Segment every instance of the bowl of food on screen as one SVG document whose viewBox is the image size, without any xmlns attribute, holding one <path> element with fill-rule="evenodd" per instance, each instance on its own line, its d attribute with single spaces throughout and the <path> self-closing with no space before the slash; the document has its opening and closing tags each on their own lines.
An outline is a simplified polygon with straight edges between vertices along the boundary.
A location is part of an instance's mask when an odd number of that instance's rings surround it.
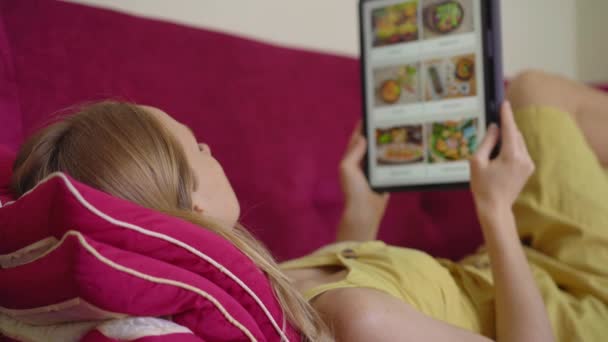
<svg viewBox="0 0 608 342">
<path fill-rule="evenodd" d="M 398 81 L 393 79 L 385 80 L 381 85 L 379 91 L 380 98 L 384 103 L 389 104 L 393 104 L 399 101 L 401 94 L 401 87 Z"/>
<path fill-rule="evenodd" d="M 380 8 L 373 10 L 372 15 L 372 24 L 374 32 L 374 38 L 373 45 L 377 47 L 407 42 L 413 41 L 418 39 L 418 22 L 417 18 L 418 10 L 418 0 L 403 3 Z"/>
<path fill-rule="evenodd" d="M 423 135 L 422 130 L 422 125 L 410 125 L 406 126 L 400 126 L 378 129 L 376 131 L 377 162 L 381 165 L 390 165 L 409 164 L 423 162 L 425 158 L 424 153 Z"/>
<path fill-rule="evenodd" d="M 436 122 L 428 125 L 427 132 L 429 132 L 428 140 L 430 163 L 436 163 L 465 160 L 469 158 L 475 150 L 477 145 L 477 119 L 467 119 L 459 121 L 452 121 Z"/>
<path fill-rule="evenodd" d="M 461 27 L 465 15 L 465 11 L 460 1 L 453 0 L 441 1 L 439 2 L 426 0 L 426 2 L 431 4 L 426 5 L 423 10 L 423 20 L 425 28 L 437 34 L 442 35 L 448 34 L 456 30 Z"/>
<path fill-rule="evenodd" d="M 406 66 L 392 67 L 379 69 L 375 71 L 377 79 L 381 80 L 388 75 L 389 78 L 382 81 L 377 91 L 378 91 L 379 104 L 394 104 L 398 102 L 403 103 L 419 102 L 418 77 L 418 68 L 413 65 L 404 65 Z"/>
<path fill-rule="evenodd" d="M 473 59 L 469 57 L 461 57 L 456 60 L 455 76 L 458 80 L 466 82 L 470 81 L 474 75 L 475 67 Z"/>
</svg>

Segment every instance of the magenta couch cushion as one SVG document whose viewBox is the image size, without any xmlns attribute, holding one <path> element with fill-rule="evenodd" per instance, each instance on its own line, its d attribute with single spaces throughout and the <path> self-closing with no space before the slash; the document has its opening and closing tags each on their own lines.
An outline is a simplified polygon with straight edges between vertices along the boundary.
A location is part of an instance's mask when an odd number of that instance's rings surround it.
<svg viewBox="0 0 608 342">
<path fill-rule="evenodd" d="M 60 173 L 55 173 L 17 201 L 0 207 L 0 313 L 30 324 L 38 325 L 129 316 L 171 317 L 174 322 L 189 329 L 205 341 L 279 341 L 282 333 L 293 341 L 298 340 L 295 331 L 288 326 L 286 332 L 282 332 L 283 316 L 266 276 L 244 255 L 224 239 L 203 228 L 108 195 L 79 183 Z"/>
</svg>

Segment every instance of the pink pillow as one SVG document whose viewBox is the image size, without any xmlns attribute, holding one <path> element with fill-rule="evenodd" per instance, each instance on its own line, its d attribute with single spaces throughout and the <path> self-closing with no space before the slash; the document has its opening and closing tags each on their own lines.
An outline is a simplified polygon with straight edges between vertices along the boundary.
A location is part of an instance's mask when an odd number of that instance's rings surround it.
<svg viewBox="0 0 608 342">
<path fill-rule="evenodd" d="M 283 337 L 294 341 L 300 339 L 294 329 L 289 326 L 283 329 L 284 320 L 281 309 L 265 276 L 250 260 L 227 241 L 213 233 L 197 226 L 114 197 L 79 183 L 61 173 L 55 173 L 14 203 L 0 207 L 0 266 L 0 314 L 20 322 L 39 325 L 60 324 L 73 321 L 146 316 L 157 317 L 171 317 L 175 323 L 188 329 L 203 340 L 222 341 L 279 341 Z"/>
</svg>

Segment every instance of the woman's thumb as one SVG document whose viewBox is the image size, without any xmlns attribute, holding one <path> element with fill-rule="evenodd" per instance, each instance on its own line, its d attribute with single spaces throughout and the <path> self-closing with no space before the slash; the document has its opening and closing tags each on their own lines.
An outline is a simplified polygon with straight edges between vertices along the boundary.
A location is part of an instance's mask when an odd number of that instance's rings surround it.
<svg viewBox="0 0 608 342">
<path fill-rule="evenodd" d="M 366 139 L 362 136 L 358 136 L 352 147 L 348 152 L 345 158 L 345 162 L 351 165 L 359 165 L 362 161 L 366 151 Z"/>
</svg>

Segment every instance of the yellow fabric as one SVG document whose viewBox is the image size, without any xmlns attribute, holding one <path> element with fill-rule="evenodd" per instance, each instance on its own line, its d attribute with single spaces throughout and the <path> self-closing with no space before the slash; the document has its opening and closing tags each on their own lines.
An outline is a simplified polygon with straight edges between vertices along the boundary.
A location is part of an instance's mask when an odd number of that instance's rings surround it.
<svg viewBox="0 0 608 342">
<path fill-rule="evenodd" d="M 528 247 L 524 248 L 545 303 L 558 341 L 605 341 L 608 335 L 608 178 L 577 126 L 568 114 L 549 107 L 531 107 L 516 113 L 516 118 L 536 167 L 536 171 L 518 199 L 514 207 L 519 233 Z M 368 287 L 383 291 L 410 304 L 427 315 L 490 337 L 495 337 L 493 285 L 488 257 L 483 250 L 458 262 L 433 258 L 426 254 L 415 250 L 388 246 L 378 241 L 362 243 L 338 243 L 321 249 L 311 255 L 282 264 L 285 269 L 342 265 L 349 270 L 346 279 L 309 290 L 305 295 L 309 300 L 328 290 L 347 287 Z"/>
</svg>

